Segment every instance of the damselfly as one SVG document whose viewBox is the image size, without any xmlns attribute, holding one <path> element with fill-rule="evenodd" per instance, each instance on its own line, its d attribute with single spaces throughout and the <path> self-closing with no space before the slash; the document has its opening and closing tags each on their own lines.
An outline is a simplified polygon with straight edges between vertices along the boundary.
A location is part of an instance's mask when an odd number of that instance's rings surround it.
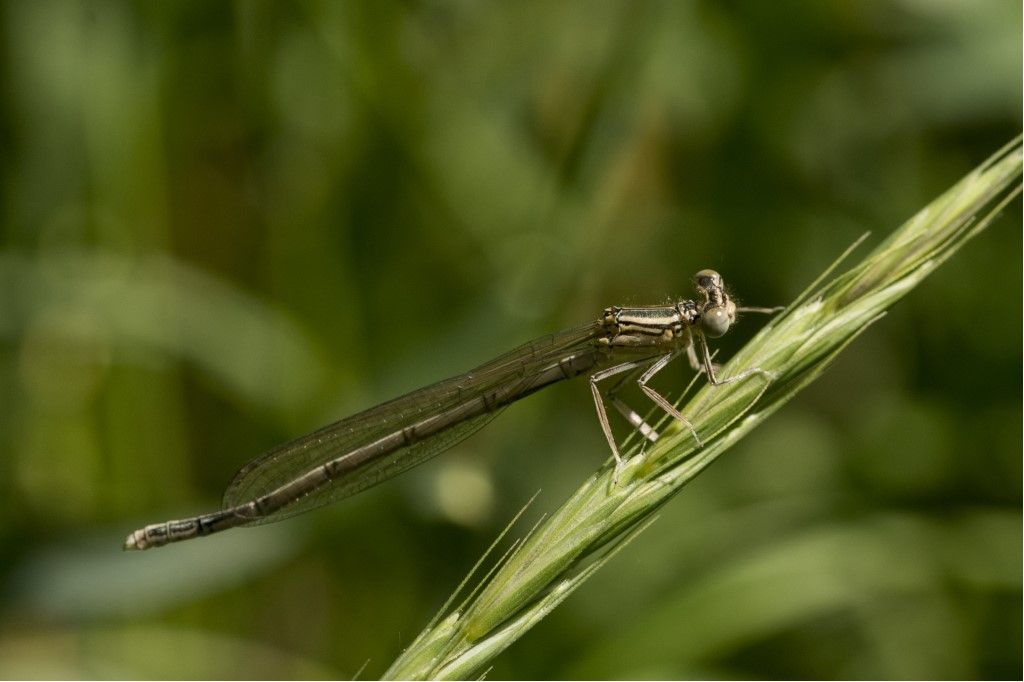
<svg viewBox="0 0 1024 682">
<path fill-rule="evenodd" d="M 606 399 L 650 442 L 659 438 L 654 429 L 617 397 L 616 391 L 633 375 L 641 391 L 661 409 L 687 427 L 699 445 L 700 438 L 690 421 L 647 382 L 673 360 L 685 353 L 693 370 L 706 373 L 710 383 L 717 386 L 757 374 L 770 381 L 770 373 L 754 367 L 724 379 L 717 376 L 706 338 L 723 336 L 736 321 L 737 312 L 773 312 L 778 309 L 737 307 L 726 291 L 720 274 L 704 269 L 693 277 L 698 298 L 664 306 L 606 308 L 601 318 L 586 325 L 532 341 L 469 372 L 432 385 L 344 419 L 275 448 L 242 467 L 226 490 L 221 511 L 150 525 L 129 534 L 124 549 L 147 549 L 235 527 L 273 522 L 355 494 L 403 472 L 449 448 L 491 420 L 504 407 L 547 386 L 587 373 L 599 421 L 616 463 L 615 481 L 623 462 L 607 416 Z M 599 383 L 618 374 L 623 376 L 610 391 L 602 393 Z"/>
</svg>

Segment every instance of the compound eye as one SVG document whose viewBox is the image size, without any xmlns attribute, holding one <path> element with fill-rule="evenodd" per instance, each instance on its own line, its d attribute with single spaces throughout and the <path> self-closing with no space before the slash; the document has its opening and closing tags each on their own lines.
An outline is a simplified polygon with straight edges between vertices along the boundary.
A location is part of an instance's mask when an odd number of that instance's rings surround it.
<svg viewBox="0 0 1024 682">
<path fill-rule="evenodd" d="M 715 338 L 723 336 L 728 330 L 731 323 L 731 319 L 725 307 L 716 307 L 708 310 L 703 313 L 701 323 L 705 333 L 710 337 Z"/>
<path fill-rule="evenodd" d="M 722 279 L 719 273 L 713 270 L 708 269 L 704 269 L 695 274 L 694 279 L 695 284 L 699 287 L 703 288 L 722 287 Z"/>
</svg>

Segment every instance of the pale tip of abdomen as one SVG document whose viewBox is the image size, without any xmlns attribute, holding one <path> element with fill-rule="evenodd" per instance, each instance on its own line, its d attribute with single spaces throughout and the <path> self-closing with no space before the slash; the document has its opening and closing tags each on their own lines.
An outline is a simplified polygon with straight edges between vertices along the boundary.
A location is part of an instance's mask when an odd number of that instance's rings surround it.
<svg viewBox="0 0 1024 682">
<path fill-rule="evenodd" d="M 145 540 L 145 535 L 143 531 L 138 530 L 129 534 L 126 538 L 123 545 L 123 550 L 143 550 L 148 548 L 148 545 Z"/>
</svg>

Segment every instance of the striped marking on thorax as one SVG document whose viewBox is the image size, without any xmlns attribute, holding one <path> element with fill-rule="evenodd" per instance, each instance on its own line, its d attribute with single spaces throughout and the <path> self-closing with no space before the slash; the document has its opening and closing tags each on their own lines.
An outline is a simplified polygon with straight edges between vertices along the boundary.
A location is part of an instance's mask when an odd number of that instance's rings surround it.
<svg viewBox="0 0 1024 682">
<path fill-rule="evenodd" d="M 611 307 L 606 309 L 603 320 L 608 333 L 607 337 L 601 341 L 608 346 L 623 347 L 668 346 L 688 337 L 689 320 L 682 314 L 677 306 L 662 306 L 664 307 L 634 308 Z"/>
</svg>

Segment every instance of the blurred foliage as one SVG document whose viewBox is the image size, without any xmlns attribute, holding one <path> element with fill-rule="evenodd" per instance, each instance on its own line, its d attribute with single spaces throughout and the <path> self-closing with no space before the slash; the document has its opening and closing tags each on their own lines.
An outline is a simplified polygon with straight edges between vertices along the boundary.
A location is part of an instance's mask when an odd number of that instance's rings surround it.
<svg viewBox="0 0 1024 682">
<path fill-rule="evenodd" d="M 654 303 L 689 294 L 689 275 L 715 267 L 747 304 L 784 304 L 865 229 L 877 240 L 1020 131 L 1021 6 L 1012 2 L 936 3 L 926 1 L 559 3 L 374 2 L 82 3 L 41 0 L 0 6 L 0 677 L 341 677 L 378 675 L 429 618 L 515 510 L 540 487 L 532 516 L 553 507 L 599 464 L 574 454 L 598 452 L 602 439 L 586 389 L 573 382 L 534 396 L 434 463 L 342 504 L 277 524 L 137 555 L 120 553 L 122 535 L 140 524 L 212 509 L 233 472 L 261 450 L 348 413 L 471 366 L 534 336 L 588 320 L 610 303 Z M 851 348 L 820 381 L 691 485 L 647 532 L 501 659 L 489 677 L 820 677 L 1017 678 L 1021 677 L 1021 218 L 1019 203 Z M 678 393 L 688 377 L 682 367 L 657 379 L 664 392 Z M 727 356 L 752 333 L 752 319 L 718 345 Z"/>
</svg>

